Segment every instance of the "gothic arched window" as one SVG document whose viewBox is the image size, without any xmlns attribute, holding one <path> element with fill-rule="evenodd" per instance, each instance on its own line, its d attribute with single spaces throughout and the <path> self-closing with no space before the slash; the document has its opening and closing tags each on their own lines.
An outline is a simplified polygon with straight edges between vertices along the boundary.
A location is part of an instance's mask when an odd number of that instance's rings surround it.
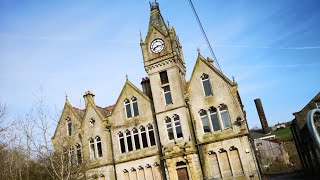
<svg viewBox="0 0 320 180">
<path fill-rule="evenodd" d="M 210 107 L 209 111 L 210 113 L 211 122 L 213 127 L 213 130 L 216 131 L 221 130 L 221 128 L 217 113 L 217 109 L 213 107 Z"/>
<path fill-rule="evenodd" d="M 156 145 L 154 132 L 153 127 L 150 123 L 147 127 L 148 127 L 148 131 L 150 143 L 151 147 L 152 146 Z"/>
<path fill-rule="evenodd" d="M 171 118 L 168 117 L 168 115 L 165 119 L 166 126 L 169 140 L 175 139 L 174 138 L 173 128 L 172 125 Z"/>
<path fill-rule="evenodd" d="M 134 140 L 135 148 L 137 150 L 141 148 L 140 145 L 140 140 L 139 136 L 138 131 L 135 127 L 132 131 Z"/>
<path fill-rule="evenodd" d="M 126 99 L 125 98 L 124 105 L 125 103 L 126 114 L 127 118 L 131 118 L 132 117 L 131 110 L 130 100 Z"/>
<path fill-rule="evenodd" d="M 71 136 L 72 132 L 72 123 L 70 118 L 69 117 L 66 119 L 67 121 L 66 125 L 67 123 L 67 132 L 68 136 Z"/>
<path fill-rule="evenodd" d="M 201 77 L 202 81 L 202 83 L 204 91 L 205 96 L 209 96 L 213 95 L 211 86 L 210 81 L 209 75 L 205 74 L 204 73 Z"/>
<path fill-rule="evenodd" d="M 174 123 L 176 134 L 176 138 L 180 138 L 183 137 L 182 129 L 181 127 L 179 115 L 175 114 L 174 113 L 173 120 L 174 118 Z"/>
<path fill-rule="evenodd" d="M 225 104 L 221 104 L 219 109 L 221 117 L 221 118 L 223 125 L 224 128 L 230 128 L 231 126 L 230 118 L 227 106 Z"/>
<path fill-rule="evenodd" d="M 144 148 L 148 147 L 148 143 L 147 139 L 146 130 L 144 126 L 141 126 L 140 129 L 142 141 L 143 148 Z"/>
<path fill-rule="evenodd" d="M 131 136 L 131 132 L 128 130 L 126 130 L 125 135 L 126 133 L 126 138 L 128 150 L 129 152 L 132 151 L 133 151 L 133 146 Z"/>
<path fill-rule="evenodd" d="M 91 137 L 89 140 L 90 157 L 90 159 L 95 159 L 95 148 L 94 141 Z"/>
<path fill-rule="evenodd" d="M 133 115 L 134 117 L 139 115 L 139 111 L 138 107 L 137 98 L 136 97 L 132 97 L 131 99 L 132 101 L 133 111 Z"/>
<path fill-rule="evenodd" d="M 81 145 L 80 144 L 76 144 L 76 151 L 77 159 L 77 163 L 80 164 L 82 163 L 82 158 Z"/>
<path fill-rule="evenodd" d="M 204 133 L 212 131 L 211 130 L 210 125 L 207 113 L 207 111 L 202 109 L 201 108 L 200 112 L 199 112 L 202 123 L 202 125 Z"/>
<path fill-rule="evenodd" d="M 98 135 L 96 138 L 96 144 L 98 155 L 98 157 L 102 157 L 102 148 L 101 139 Z"/>
<path fill-rule="evenodd" d="M 121 153 L 125 153 L 126 152 L 125 147 L 125 145 L 124 136 L 122 132 L 119 132 L 118 134 L 119 138 L 120 148 Z"/>
</svg>

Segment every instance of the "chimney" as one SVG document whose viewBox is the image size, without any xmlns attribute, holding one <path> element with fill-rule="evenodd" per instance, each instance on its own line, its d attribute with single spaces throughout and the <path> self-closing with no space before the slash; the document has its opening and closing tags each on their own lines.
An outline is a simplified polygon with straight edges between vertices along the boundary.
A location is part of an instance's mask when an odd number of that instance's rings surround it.
<svg viewBox="0 0 320 180">
<path fill-rule="evenodd" d="M 259 98 L 254 100 L 256 107 L 260 120 L 262 127 L 263 133 L 265 134 L 269 134 L 271 133 L 270 129 L 268 125 L 267 119 L 266 119 L 262 104 L 260 99 Z"/>
<path fill-rule="evenodd" d="M 150 81 L 148 77 L 145 77 L 144 79 L 143 77 L 141 83 L 143 91 L 152 101 L 152 93 L 150 83 Z"/>
<path fill-rule="evenodd" d="M 85 92 L 83 96 L 83 97 L 85 101 L 85 106 L 87 106 L 89 100 L 91 100 L 94 104 L 94 96 L 95 96 L 92 92 L 88 90 L 88 91 Z"/>
</svg>

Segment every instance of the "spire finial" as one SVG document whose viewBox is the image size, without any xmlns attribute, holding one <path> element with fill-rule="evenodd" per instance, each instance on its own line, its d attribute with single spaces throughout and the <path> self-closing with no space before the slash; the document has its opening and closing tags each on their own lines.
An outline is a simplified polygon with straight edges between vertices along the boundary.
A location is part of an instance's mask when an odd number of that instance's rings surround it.
<svg viewBox="0 0 320 180">
<path fill-rule="evenodd" d="M 197 51 L 200 56 L 200 50 L 201 49 L 197 48 Z"/>
<path fill-rule="evenodd" d="M 126 76 L 126 81 L 128 81 L 128 75 L 126 73 L 125 78 Z"/>
<path fill-rule="evenodd" d="M 140 29 L 140 40 L 141 44 L 143 41 L 141 31 Z"/>
<path fill-rule="evenodd" d="M 65 100 L 68 101 L 68 96 L 66 90 L 65 93 Z"/>
<path fill-rule="evenodd" d="M 170 28 L 170 24 L 168 20 L 167 21 L 168 28 Z"/>
<path fill-rule="evenodd" d="M 235 83 L 235 76 L 232 76 L 233 83 Z"/>
</svg>

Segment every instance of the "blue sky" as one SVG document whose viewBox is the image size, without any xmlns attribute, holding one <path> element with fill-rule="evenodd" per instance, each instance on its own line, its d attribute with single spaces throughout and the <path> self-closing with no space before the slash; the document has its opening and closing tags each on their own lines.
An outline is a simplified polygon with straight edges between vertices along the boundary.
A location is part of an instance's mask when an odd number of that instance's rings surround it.
<svg viewBox="0 0 320 180">
<path fill-rule="evenodd" d="M 142 77 L 146 76 L 143 66 L 141 49 L 139 43 L 139 32 L 146 36 L 149 18 L 149 1 L 144 0 L 136 1 L 71 0 L 65 1 L 38 1 L 0 0 L 0 101 L 7 104 L 11 118 L 29 111 L 39 94 L 39 88 L 43 86 L 43 92 L 51 109 L 55 107 L 63 108 L 66 91 L 70 101 L 74 106 L 83 107 L 82 95 L 87 90 L 93 91 L 96 95 L 96 104 L 100 106 L 107 106 L 115 103 L 125 81 L 125 74 L 128 74 L 130 80 L 140 89 L 140 82 Z M 258 1 L 248 0 L 204 0 L 198 1 L 194 0 L 194 4 L 224 74 L 230 78 L 234 75 L 239 85 L 239 89 L 247 114 L 249 127 L 260 125 L 253 99 L 261 98 L 269 124 L 293 120 L 292 113 L 298 111 L 320 91 L 320 78 L 318 78 L 320 63 L 319 57 L 320 53 L 320 2 L 316 0 L 262 0 Z M 159 0 L 161 12 L 165 20 L 169 20 L 170 24 L 174 26 L 182 44 L 187 67 L 187 80 L 189 78 L 196 60 L 197 54 L 196 48 L 200 48 L 203 56 L 211 56 L 200 31 L 187 0 L 174 1 L 166 0 Z"/>
</svg>

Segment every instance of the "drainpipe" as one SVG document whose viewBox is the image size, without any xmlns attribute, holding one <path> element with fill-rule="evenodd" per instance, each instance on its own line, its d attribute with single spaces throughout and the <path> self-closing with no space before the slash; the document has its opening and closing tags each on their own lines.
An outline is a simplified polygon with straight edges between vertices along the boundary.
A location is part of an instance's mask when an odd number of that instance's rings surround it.
<svg viewBox="0 0 320 180">
<path fill-rule="evenodd" d="M 108 121 L 107 124 L 106 128 L 109 133 L 111 142 L 111 149 L 112 155 L 112 159 L 114 170 L 115 176 L 115 180 L 117 180 L 117 176 L 116 167 L 114 154 L 113 143 L 112 137 L 111 126 Z"/>
<path fill-rule="evenodd" d="M 203 178 L 206 179 L 204 172 L 202 160 L 200 150 L 200 146 L 198 142 L 197 136 L 196 136 L 194 124 L 190 109 L 189 99 L 187 97 L 185 100 L 187 107 L 189 115 L 189 117 L 191 121 L 192 132 L 196 145 L 198 158 L 199 160 L 201 170 Z"/>
</svg>

